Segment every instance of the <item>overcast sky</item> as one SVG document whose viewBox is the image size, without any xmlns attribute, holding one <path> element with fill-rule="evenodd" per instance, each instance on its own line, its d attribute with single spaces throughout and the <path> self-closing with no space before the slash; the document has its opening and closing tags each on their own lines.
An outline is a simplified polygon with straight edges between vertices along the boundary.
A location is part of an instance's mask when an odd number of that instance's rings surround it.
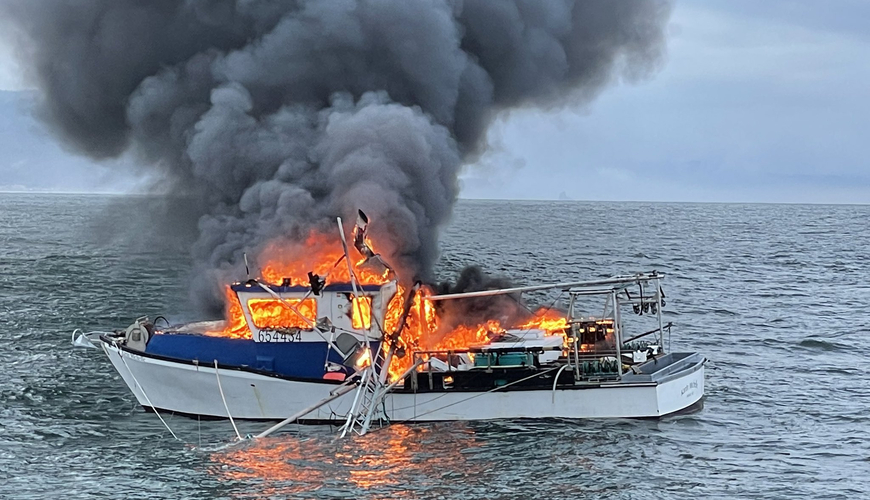
<svg viewBox="0 0 870 500">
<path fill-rule="evenodd" d="M 870 203 L 870 177 L 866 149 L 870 115 L 870 3 L 863 0 L 811 1 L 707 0 L 703 2 L 677 1 L 669 27 L 668 57 L 664 68 L 651 80 L 635 85 L 615 85 L 586 108 L 543 112 L 519 111 L 502 118 L 490 131 L 491 153 L 462 176 L 462 197 L 556 199 L 561 195 L 578 200 L 728 201 Z M 100 191 L 132 189 L 137 180 L 60 151 L 34 124 L 26 124 L 26 132 L 39 147 L 28 148 L 17 138 L 14 154 L 0 150 L 0 186 Z M 21 90 L 24 86 L 8 47 L 0 46 L 0 90 Z M 12 147 L 0 137 L 0 149 Z"/>
</svg>

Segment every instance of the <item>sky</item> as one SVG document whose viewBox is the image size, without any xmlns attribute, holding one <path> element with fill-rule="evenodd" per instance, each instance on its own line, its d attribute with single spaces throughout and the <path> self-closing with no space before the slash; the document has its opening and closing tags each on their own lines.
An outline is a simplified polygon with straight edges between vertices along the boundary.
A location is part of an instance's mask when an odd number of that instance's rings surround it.
<svg viewBox="0 0 870 500">
<path fill-rule="evenodd" d="M 500 117 L 489 131 L 490 150 L 477 164 L 467 166 L 461 178 L 463 198 L 664 201 L 870 203 L 870 175 L 865 145 L 870 117 L 870 3 L 862 0 L 816 1 L 684 0 L 676 2 L 668 30 L 668 55 L 663 67 L 653 78 L 636 84 L 616 83 L 588 106 L 546 111 L 520 110 Z M 29 189 L 108 192 L 141 190 L 143 183 L 115 163 L 99 164 L 64 151 L 27 114 L 27 87 L 14 61 L 11 48 L 0 44 L 0 92 L 0 110 L 0 189 Z"/>
</svg>

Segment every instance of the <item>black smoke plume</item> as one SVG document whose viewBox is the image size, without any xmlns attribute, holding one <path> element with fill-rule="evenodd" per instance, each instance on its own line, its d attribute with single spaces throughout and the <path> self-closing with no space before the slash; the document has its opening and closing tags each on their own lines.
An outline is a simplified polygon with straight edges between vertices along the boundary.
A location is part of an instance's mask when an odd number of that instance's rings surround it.
<svg viewBox="0 0 870 500">
<path fill-rule="evenodd" d="M 413 277 L 429 278 L 437 253 L 438 230 L 448 222 L 457 196 L 459 169 L 483 152 L 487 126 L 501 110 L 530 106 L 548 108 L 587 102 L 614 80 L 638 80 L 651 74 L 661 62 L 670 4 L 663 0 L 4 0 L 0 5 L 0 29 L 15 45 L 30 80 L 41 92 L 40 116 L 67 146 L 98 159 L 132 154 L 150 175 L 157 174 L 169 191 L 188 201 L 181 218 L 198 220 L 198 238 L 192 250 L 197 263 L 195 295 L 210 309 L 221 308 L 216 283 L 232 270 L 238 276 L 243 251 L 255 255 L 268 241 L 300 239 L 313 229 L 332 231 L 336 214 L 351 222 L 360 207 L 376 222 L 371 229 L 379 251 L 408 281 Z"/>
<path fill-rule="evenodd" d="M 472 325 L 483 324 L 490 320 L 498 320 L 501 325 L 513 326 L 523 319 L 528 319 L 532 314 L 523 304 L 521 296 L 517 293 L 439 301 L 434 303 L 439 322 L 439 331 L 426 340 L 432 344 L 426 348 L 434 348 L 442 338 L 438 336 L 453 331 L 458 325 Z M 514 286 L 508 278 L 486 273 L 480 267 L 472 265 L 461 270 L 454 283 L 444 282 L 432 287 L 434 293 L 439 295 L 454 294 L 486 290 L 509 288 Z"/>
</svg>

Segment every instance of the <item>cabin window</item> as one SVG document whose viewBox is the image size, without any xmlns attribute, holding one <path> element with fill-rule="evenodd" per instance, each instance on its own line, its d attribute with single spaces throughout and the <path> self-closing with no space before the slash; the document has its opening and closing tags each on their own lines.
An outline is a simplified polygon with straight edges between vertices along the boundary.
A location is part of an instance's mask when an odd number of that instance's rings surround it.
<svg viewBox="0 0 870 500">
<path fill-rule="evenodd" d="M 371 328 L 372 302 L 372 298 L 363 296 L 358 298 L 353 298 L 351 315 L 352 321 L 352 327 L 355 329 L 363 329 L 367 330 Z"/>
<path fill-rule="evenodd" d="M 248 301 L 248 306 L 254 325 L 261 330 L 271 330 L 283 328 L 290 328 L 311 329 L 311 325 L 316 322 L 317 312 L 317 304 L 315 299 L 309 298 L 304 300 L 296 299 L 286 299 L 286 304 L 281 301 L 273 299 L 252 299 Z M 291 309 L 287 304 L 292 305 L 296 310 Z"/>
</svg>

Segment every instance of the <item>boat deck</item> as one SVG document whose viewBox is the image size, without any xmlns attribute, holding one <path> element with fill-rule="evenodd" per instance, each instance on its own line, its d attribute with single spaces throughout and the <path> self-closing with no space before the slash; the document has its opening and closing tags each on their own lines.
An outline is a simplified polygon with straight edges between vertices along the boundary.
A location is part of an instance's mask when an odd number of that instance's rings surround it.
<svg viewBox="0 0 870 500">
<path fill-rule="evenodd" d="M 572 367 L 564 362 L 538 366 L 504 366 L 478 367 L 462 370 L 438 371 L 419 371 L 411 375 L 406 383 L 397 387 L 394 391 L 407 393 L 482 391 L 490 390 L 510 385 L 512 390 L 526 390 L 588 388 L 613 385 L 661 384 L 700 369 L 706 360 L 698 353 L 670 353 L 649 359 L 644 363 L 633 365 L 633 369 L 621 375 L 617 373 L 608 373 L 586 374 L 576 381 Z"/>
</svg>

